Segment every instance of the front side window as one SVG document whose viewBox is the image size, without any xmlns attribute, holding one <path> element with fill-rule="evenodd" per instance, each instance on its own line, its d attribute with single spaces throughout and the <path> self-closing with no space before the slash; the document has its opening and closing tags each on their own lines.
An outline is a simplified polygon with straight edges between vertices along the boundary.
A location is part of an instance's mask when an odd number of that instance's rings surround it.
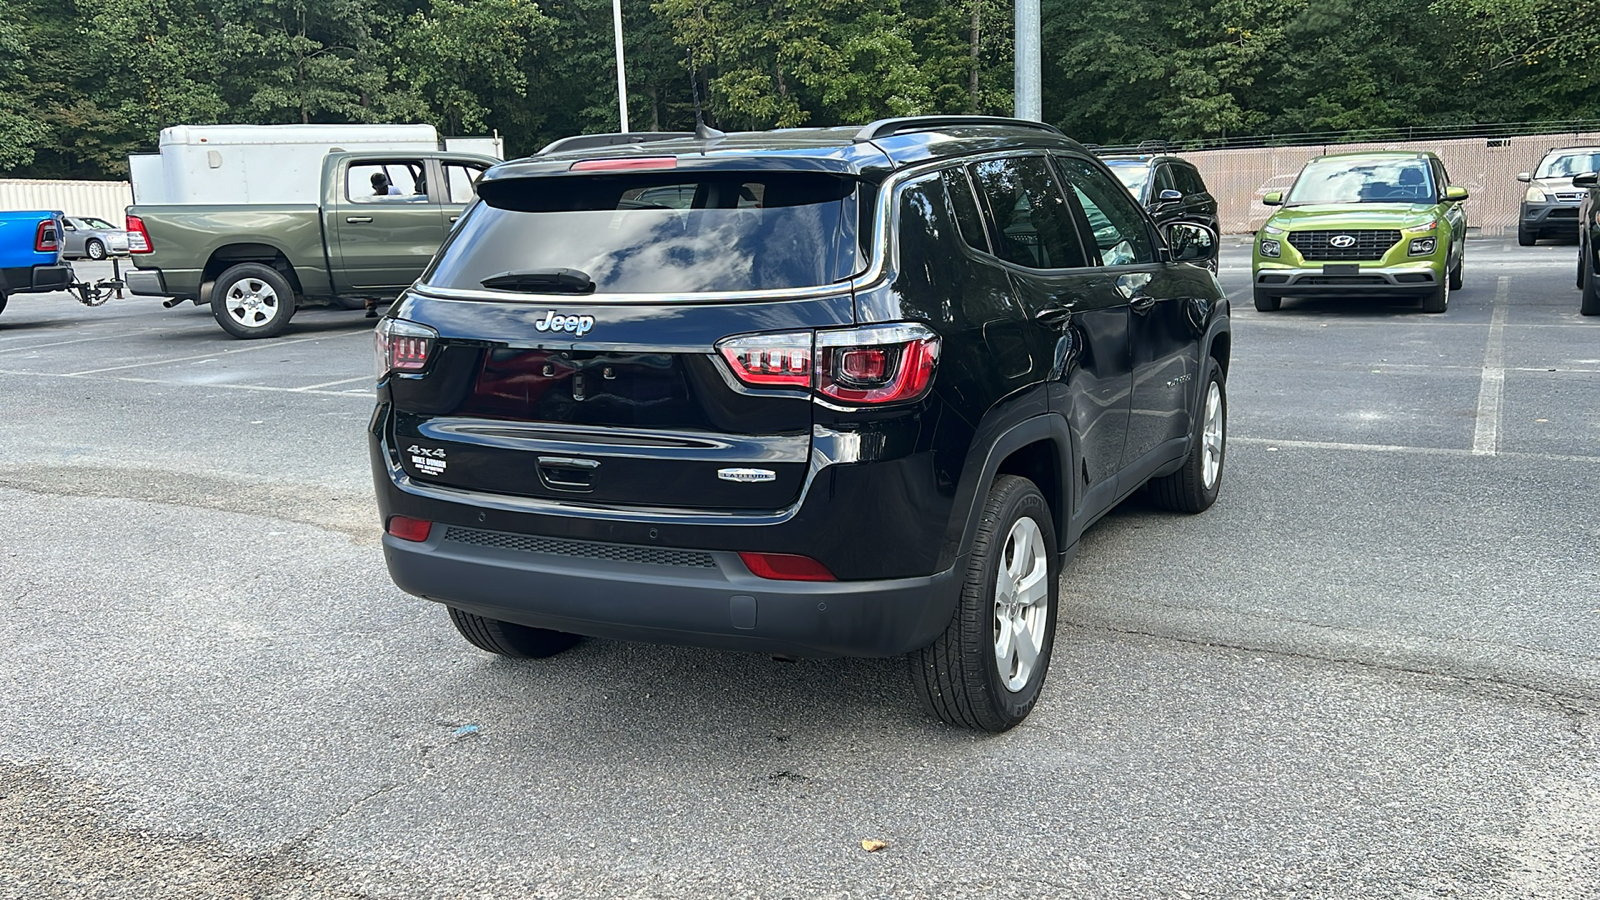
<svg viewBox="0 0 1600 900">
<path fill-rule="evenodd" d="M 988 204 L 994 225 L 995 255 L 1013 264 L 1036 269 L 1075 268 L 1087 265 L 1065 197 L 1043 157 L 1020 157 L 984 161 L 970 166 L 971 177 Z"/>
<path fill-rule="evenodd" d="M 1160 191 L 1169 190 L 1180 190 L 1172 176 L 1172 167 L 1164 165 L 1157 169 L 1155 190 L 1157 198 Z"/>
<path fill-rule="evenodd" d="M 1357 159 L 1314 160 L 1306 165 L 1286 199 L 1287 205 L 1377 202 L 1402 203 L 1429 202 L 1435 195 L 1430 167 L 1425 159 Z"/>
<path fill-rule="evenodd" d="M 481 200 L 465 217 L 422 280 L 435 287 L 476 290 L 495 275 L 565 268 L 585 273 L 598 292 L 666 294 L 790 289 L 825 285 L 848 279 L 864 267 L 856 238 L 855 180 L 828 174 L 787 172 L 674 172 L 510 178 L 478 183 Z"/>
<path fill-rule="evenodd" d="M 1145 219 L 1131 197 L 1100 171 L 1086 161 L 1076 158 L 1058 157 L 1057 162 L 1083 210 L 1103 265 L 1114 266 L 1149 263 L 1155 260 L 1154 247 Z"/>
<path fill-rule="evenodd" d="M 425 163 L 421 160 L 396 160 L 380 162 L 366 162 L 350 165 L 347 172 L 347 199 L 354 203 L 385 203 L 426 202 L 428 198 Z"/>
</svg>

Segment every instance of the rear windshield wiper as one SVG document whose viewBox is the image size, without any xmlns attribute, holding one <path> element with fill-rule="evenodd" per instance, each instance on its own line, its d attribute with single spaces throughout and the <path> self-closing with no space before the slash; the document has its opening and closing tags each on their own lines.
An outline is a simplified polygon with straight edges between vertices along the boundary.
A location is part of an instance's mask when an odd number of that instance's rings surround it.
<svg viewBox="0 0 1600 900">
<path fill-rule="evenodd" d="M 569 268 L 545 268 L 503 272 L 481 280 L 479 284 L 491 289 L 540 293 L 564 293 L 583 294 L 592 293 L 596 286 L 587 272 Z"/>
</svg>

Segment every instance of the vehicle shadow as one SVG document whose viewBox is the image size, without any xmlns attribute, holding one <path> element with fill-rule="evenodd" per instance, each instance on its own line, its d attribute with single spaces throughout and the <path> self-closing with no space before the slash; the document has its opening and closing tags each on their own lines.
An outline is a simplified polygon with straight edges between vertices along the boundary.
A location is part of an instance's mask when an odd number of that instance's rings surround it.
<svg viewBox="0 0 1600 900">
<path fill-rule="evenodd" d="M 1404 317 L 1434 318 L 1421 312 L 1420 299 L 1400 296 L 1303 297 L 1285 295 L 1280 308 L 1274 312 L 1257 314 L 1265 318 L 1334 317 L 1342 319 L 1386 319 Z"/>
</svg>

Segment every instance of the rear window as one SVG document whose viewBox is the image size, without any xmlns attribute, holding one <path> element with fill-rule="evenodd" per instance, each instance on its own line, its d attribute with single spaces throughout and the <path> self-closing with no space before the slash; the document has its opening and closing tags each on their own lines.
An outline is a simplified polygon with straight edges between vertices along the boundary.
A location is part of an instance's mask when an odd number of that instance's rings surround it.
<svg viewBox="0 0 1600 900">
<path fill-rule="evenodd" d="M 815 173 L 689 173 L 673 171 L 595 176 L 564 176 L 487 182 L 479 186 L 483 200 L 464 219 L 422 280 L 432 287 L 478 290 L 485 279 L 509 273 L 572 268 L 586 274 L 600 293 L 687 293 L 793 289 L 825 285 L 847 279 L 865 268 L 857 240 L 857 183 L 851 179 Z"/>
</svg>

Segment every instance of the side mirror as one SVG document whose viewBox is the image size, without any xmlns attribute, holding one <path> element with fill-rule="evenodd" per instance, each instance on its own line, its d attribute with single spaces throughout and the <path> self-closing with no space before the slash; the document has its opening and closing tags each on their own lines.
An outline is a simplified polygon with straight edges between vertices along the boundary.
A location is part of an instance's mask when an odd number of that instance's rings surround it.
<svg viewBox="0 0 1600 900">
<path fill-rule="evenodd" d="M 1269 206 L 1280 206 L 1283 202 L 1283 193 L 1280 191 L 1273 191 L 1265 194 L 1262 198 L 1262 204 Z"/>
<path fill-rule="evenodd" d="M 1452 185 L 1446 188 L 1443 199 L 1447 202 L 1457 202 L 1466 200 L 1469 195 L 1466 188 Z"/>
<path fill-rule="evenodd" d="M 1171 189 L 1161 190 L 1156 199 L 1156 205 L 1163 205 L 1182 200 L 1183 194 L 1179 191 Z"/>
<path fill-rule="evenodd" d="M 1600 173 L 1590 173 L 1582 174 L 1575 176 L 1572 180 L 1573 187 L 1592 188 L 1597 187 L 1597 177 L 1600 177 Z"/>
<path fill-rule="evenodd" d="M 1531 181 L 1531 174 L 1527 172 L 1523 172 L 1516 175 L 1516 180 L 1523 183 L 1527 183 Z"/>
<path fill-rule="evenodd" d="M 1214 256 L 1218 243 L 1218 235 L 1207 226 L 1186 222 L 1177 222 L 1167 226 L 1166 235 L 1171 253 L 1171 257 L 1174 261 L 1187 262 L 1208 260 Z"/>
</svg>

